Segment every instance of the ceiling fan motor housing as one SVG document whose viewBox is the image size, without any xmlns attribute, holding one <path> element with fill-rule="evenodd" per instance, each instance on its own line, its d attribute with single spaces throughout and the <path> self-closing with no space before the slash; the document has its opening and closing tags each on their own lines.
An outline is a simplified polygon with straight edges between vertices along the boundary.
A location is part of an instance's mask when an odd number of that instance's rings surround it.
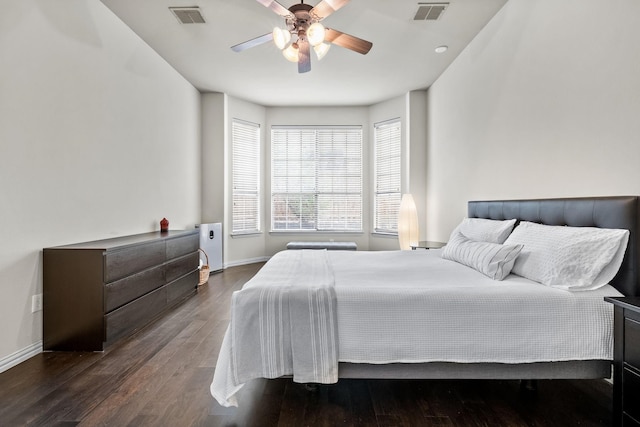
<svg viewBox="0 0 640 427">
<path fill-rule="evenodd" d="M 310 12 L 313 8 L 312 6 L 305 4 L 300 3 L 292 6 L 288 9 L 293 16 L 287 18 L 287 24 L 291 31 L 295 33 L 299 36 L 304 34 L 312 23 L 319 21 L 313 18 Z"/>
</svg>

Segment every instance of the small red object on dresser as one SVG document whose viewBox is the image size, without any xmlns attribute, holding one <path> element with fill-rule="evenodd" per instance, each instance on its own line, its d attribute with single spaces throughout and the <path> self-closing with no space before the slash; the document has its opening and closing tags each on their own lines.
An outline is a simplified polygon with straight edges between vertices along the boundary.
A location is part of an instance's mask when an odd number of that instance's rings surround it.
<svg viewBox="0 0 640 427">
<path fill-rule="evenodd" d="M 169 227 L 169 221 L 165 218 L 163 218 L 160 222 L 160 230 L 163 231 L 168 231 Z"/>
</svg>

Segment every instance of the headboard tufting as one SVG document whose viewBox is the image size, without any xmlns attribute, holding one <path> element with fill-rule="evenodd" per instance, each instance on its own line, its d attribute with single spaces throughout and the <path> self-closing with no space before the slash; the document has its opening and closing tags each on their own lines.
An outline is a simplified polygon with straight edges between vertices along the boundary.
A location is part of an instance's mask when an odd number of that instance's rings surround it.
<svg viewBox="0 0 640 427">
<path fill-rule="evenodd" d="M 589 227 L 629 229 L 630 235 L 627 250 L 620 270 L 610 284 L 626 296 L 640 296 L 640 274 L 638 270 L 640 265 L 639 238 L 640 225 L 639 196 L 614 196 L 610 197 L 571 198 L 523 200 L 468 201 L 468 216 L 471 217 L 501 220 L 506 219 L 516 219 L 520 221 L 527 221 L 550 225 L 584 226 Z"/>
</svg>

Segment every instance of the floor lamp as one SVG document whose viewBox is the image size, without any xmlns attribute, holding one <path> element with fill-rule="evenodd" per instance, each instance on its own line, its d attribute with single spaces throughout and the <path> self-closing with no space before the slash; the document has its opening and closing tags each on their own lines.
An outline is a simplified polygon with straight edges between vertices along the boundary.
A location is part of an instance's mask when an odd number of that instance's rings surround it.
<svg viewBox="0 0 640 427">
<path fill-rule="evenodd" d="M 399 210 L 398 221 L 398 235 L 401 250 L 410 250 L 412 245 L 417 246 L 419 238 L 419 230 L 417 210 L 414 200 L 411 194 L 404 194 L 402 197 Z"/>
</svg>

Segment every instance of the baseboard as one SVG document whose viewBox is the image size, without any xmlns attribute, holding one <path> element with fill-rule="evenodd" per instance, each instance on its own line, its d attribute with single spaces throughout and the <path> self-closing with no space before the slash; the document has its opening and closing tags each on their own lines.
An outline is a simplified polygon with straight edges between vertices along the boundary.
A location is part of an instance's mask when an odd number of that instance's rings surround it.
<svg viewBox="0 0 640 427">
<path fill-rule="evenodd" d="M 42 352 L 43 350 L 43 341 L 39 341 L 29 346 L 0 359 L 0 373 L 4 372 L 9 369 L 34 356 Z"/>
<path fill-rule="evenodd" d="M 265 256 L 263 257 L 259 257 L 229 262 L 224 265 L 224 268 L 240 266 L 245 265 L 262 262 L 266 262 L 271 257 Z"/>
</svg>

